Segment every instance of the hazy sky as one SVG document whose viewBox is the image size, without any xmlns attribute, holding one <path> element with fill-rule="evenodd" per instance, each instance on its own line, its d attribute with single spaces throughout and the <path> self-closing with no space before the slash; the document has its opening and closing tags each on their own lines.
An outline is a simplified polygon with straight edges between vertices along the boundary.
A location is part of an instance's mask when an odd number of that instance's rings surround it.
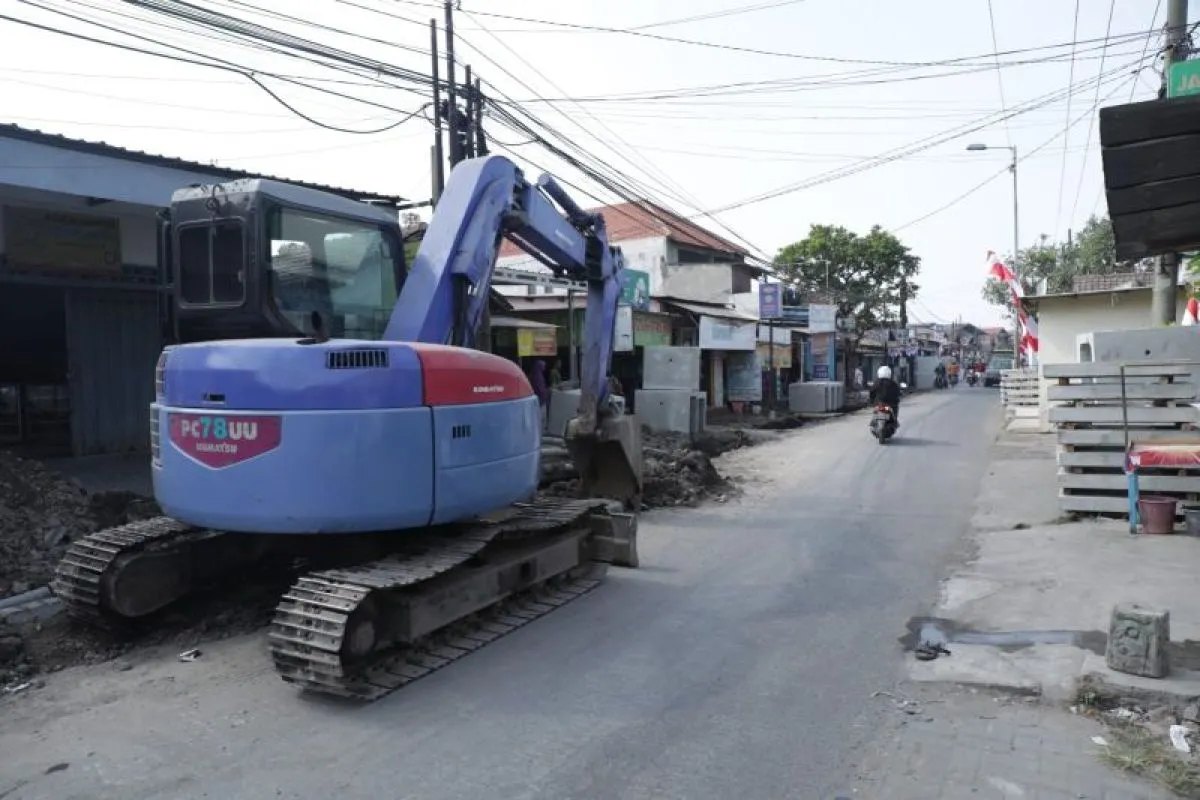
<svg viewBox="0 0 1200 800">
<path fill-rule="evenodd" d="M 1000 315 L 980 299 L 987 250 L 1012 248 L 1012 189 L 1007 150 L 965 153 L 968 143 L 1018 147 L 1022 245 L 1043 233 L 1062 238 L 1095 211 L 1105 213 L 1094 107 L 1152 97 L 1159 80 L 1156 57 L 1166 5 L 1159 0 L 993 0 L 995 47 L 987 0 L 604 0 L 463 0 L 456 18 L 460 63 L 472 65 L 485 81 L 603 163 L 650 188 L 651 196 L 687 216 L 737 206 L 714 216 L 765 255 L 805 235 L 811 223 L 841 224 L 864 232 L 874 223 L 892 229 L 923 259 L 920 296 L 909 312 L 913 320 L 995 322 Z M 57 133 L 255 171 L 419 198 L 429 197 L 431 126 L 421 113 L 388 132 L 365 135 L 324 130 L 289 112 L 245 78 L 230 72 L 164 60 L 1 21 L 6 45 L 0 53 L 6 121 Z M 246 45 L 117 0 L 21 0 L 5 3 L 2 14 L 105 40 L 202 60 L 216 59 L 253 69 L 287 103 L 325 124 L 362 131 L 391 125 L 429 100 L 420 90 L 366 85 L 364 78 Z M 211 0 L 202 6 L 406 68 L 429 72 L 429 19 L 441 5 L 424 0 Z M 613 196 L 517 133 L 489 120 L 487 127 L 532 174 L 549 169 L 607 201 Z M 326 93 L 300 88 L 263 73 L 320 79 Z M 552 25 L 545 22 L 639 30 L 642 36 Z M 905 153 L 916 144 L 927 149 L 881 165 L 871 160 L 884 153 Z M 725 47 L 668 42 L 650 35 L 689 39 Z M 755 7 L 742 13 L 675 22 L 705 14 Z M 1040 107 L 1000 122 L 1001 108 L 1013 113 L 1040 103 Z M 730 230 L 699 216 L 697 220 L 729 238 Z M 994 175 L 994 180 L 958 202 L 954 200 Z M 910 65 L 963 58 L 950 66 Z M 55 12 L 111 26 L 108 30 Z M 989 56 L 998 46 L 1002 71 Z M 325 26 L 303 25 L 280 14 Z"/>
</svg>

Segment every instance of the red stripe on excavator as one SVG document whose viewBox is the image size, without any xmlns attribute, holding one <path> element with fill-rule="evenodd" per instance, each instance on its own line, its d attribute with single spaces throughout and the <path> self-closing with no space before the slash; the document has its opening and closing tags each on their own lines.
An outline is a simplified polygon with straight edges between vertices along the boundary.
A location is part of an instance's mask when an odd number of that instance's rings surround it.
<svg viewBox="0 0 1200 800">
<path fill-rule="evenodd" d="M 414 343 L 410 346 L 418 356 L 421 364 L 423 381 L 424 405 L 431 406 L 462 405 L 516 400 L 533 396 L 533 389 L 528 379 L 517 365 L 499 356 L 470 349 L 438 345 Z"/>
</svg>

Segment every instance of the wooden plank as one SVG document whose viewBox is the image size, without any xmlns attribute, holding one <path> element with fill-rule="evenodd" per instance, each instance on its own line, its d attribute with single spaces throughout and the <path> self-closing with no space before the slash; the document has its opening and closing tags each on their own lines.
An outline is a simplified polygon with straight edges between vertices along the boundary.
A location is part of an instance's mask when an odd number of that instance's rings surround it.
<svg viewBox="0 0 1200 800">
<path fill-rule="evenodd" d="M 1060 429 L 1057 433 L 1057 440 L 1060 445 L 1083 446 L 1104 446 L 1120 448 L 1124 447 L 1124 436 L 1121 428 L 1095 429 Z M 1200 443 L 1200 431 L 1194 431 L 1170 429 L 1130 429 L 1130 439 L 1134 441 L 1151 442 L 1177 441 L 1183 443 Z"/>
<path fill-rule="evenodd" d="M 1047 364 L 1042 367 L 1043 377 L 1049 379 L 1111 377 L 1120 377 L 1120 362 L 1085 362 L 1081 363 Z M 1189 376 L 1196 365 L 1182 360 L 1178 360 L 1163 364 L 1146 365 L 1135 362 L 1126 362 L 1126 377 Z"/>
<path fill-rule="evenodd" d="M 1056 423 L 1101 423 L 1120 424 L 1127 419 L 1130 424 L 1162 424 L 1192 422 L 1200 420 L 1200 409 L 1190 405 L 1163 407 L 1139 406 L 1127 406 L 1125 413 L 1119 404 L 1111 405 L 1081 406 L 1058 406 L 1049 408 L 1049 421 Z"/>
<path fill-rule="evenodd" d="M 1120 449 L 1116 449 L 1097 451 L 1072 451 L 1059 449 L 1056 455 L 1057 464 L 1062 467 L 1071 467 L 1110 468 L 1123 470 L 1125 461 L 1125 453 Z"/>
<path fill-rule="evenodd" d="M 1123 491 L 1127 489 L 1127 477 L 1123 474 L 1084 474 L 1065 472 L 1058 472 L 1057 483 L 1060 488 L 1076 490 L 1105 491 Z M 1139 474 L 1139 488 L 1142 493 L 1159 491 L 1200 494 L 1200 475 L 1159 475 Z"/>
<path fill-rule="evenodd" d="M 1102 107 L 1099 111 L 1099 138 L 1103 147 L 1111 147 L 1200 131 L 1200 96 L 1189 96 L 1164 100 L 1153 100 Z"/>
<path fill-rule="evenodd" d="M 1064 385 L 1049 385 L 1048 390 L 1048 399 L 1052 401 L 1105 400 L 1121 400 L 1120 381 L 1113 382 Z M 1127 383 L 1125 391 L 1127 399 L 1136 400 L 1196 400 L 1197 390 L 1196 385 L 1188 382 L 1174 383 Z"/>
<path fill-rule="evenodd" d="M 1192 175 L 1171 180 L 1159 181 L 1118 189 L 1107 192 L 1107 206 L 1111 215 L 1122 215 L 1142 212 L 1154 209 L 1200 202 L 1200 175 Z"/>
<path fill-rule="evenodd" d="M 1173 136 L 1161 136 L 1140 142 L 1102 149 L 1102 158 L 1105 186 L 1108 191 L 1154 182 L 1175 179 L 1195 173 L 1195 154 L 1200 151 L 1200 124 L 1190 132 Z"/>
<path fill-rule="evenodd" d="M 1200 248 L 1200 203 L 1191 203 L 1183 205 L 1130 214 L 1115 215 L 1111 217 L 1115 243 L 1115 255 L 1120 260 L 1136 259 L 1173 251 L 1184 252 Z"/>
</svg>

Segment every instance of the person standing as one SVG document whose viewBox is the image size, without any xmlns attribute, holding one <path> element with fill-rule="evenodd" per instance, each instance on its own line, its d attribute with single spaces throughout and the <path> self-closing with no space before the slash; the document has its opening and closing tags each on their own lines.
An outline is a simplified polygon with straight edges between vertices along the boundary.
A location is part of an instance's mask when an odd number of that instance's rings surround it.
<svg viewBox="0 0 1200 800">
<path fill-rule="evenodd" d="M 550 393 L 547 381 L 546 364 L 542 359 L 536 359 L 531 366 L 529 376 L 532 388 L 539 401 L 542 428 L 545 429 L 547 422 L 547 413 Z"/>
</svg>

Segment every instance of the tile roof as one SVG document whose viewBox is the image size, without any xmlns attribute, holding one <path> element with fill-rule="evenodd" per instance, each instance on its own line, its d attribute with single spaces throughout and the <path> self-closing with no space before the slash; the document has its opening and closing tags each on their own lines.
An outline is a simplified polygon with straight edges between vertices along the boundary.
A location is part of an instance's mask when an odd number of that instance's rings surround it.
<svg viewBox="0 0 1200 800">
<path fill-rule="evenodd" d="M 647 200 L 636 201 L 587 209 L 591 212 L 601 213 L 604 217 L 611 242 L 615 244 L 625 241 L 645 238 L 668 237 L 677 242 L 733 255 L 741 258 L 749 254 L 746 249 L 720 237 L 681 216 Z M 502 243 L 499 255 L 503 257 L 522 255 L 523 251 L 507 240 Z"/>
<path fill-rule="evenodd" d="M 233 169 L 130 149 L 107 143 L 76 139 L 59 134 L 53 134 L 13 124 L 0 123 L 0 138 L 15 139 L 52 147 L 150 165 L 201 173 L 221 178 L 235 179 L 242 178 L 269 178 L 353 199 L 400 204 L 405 198 L 393 195 L 387 195 L 282 178 L 263 173 Z"/>
</svg>

